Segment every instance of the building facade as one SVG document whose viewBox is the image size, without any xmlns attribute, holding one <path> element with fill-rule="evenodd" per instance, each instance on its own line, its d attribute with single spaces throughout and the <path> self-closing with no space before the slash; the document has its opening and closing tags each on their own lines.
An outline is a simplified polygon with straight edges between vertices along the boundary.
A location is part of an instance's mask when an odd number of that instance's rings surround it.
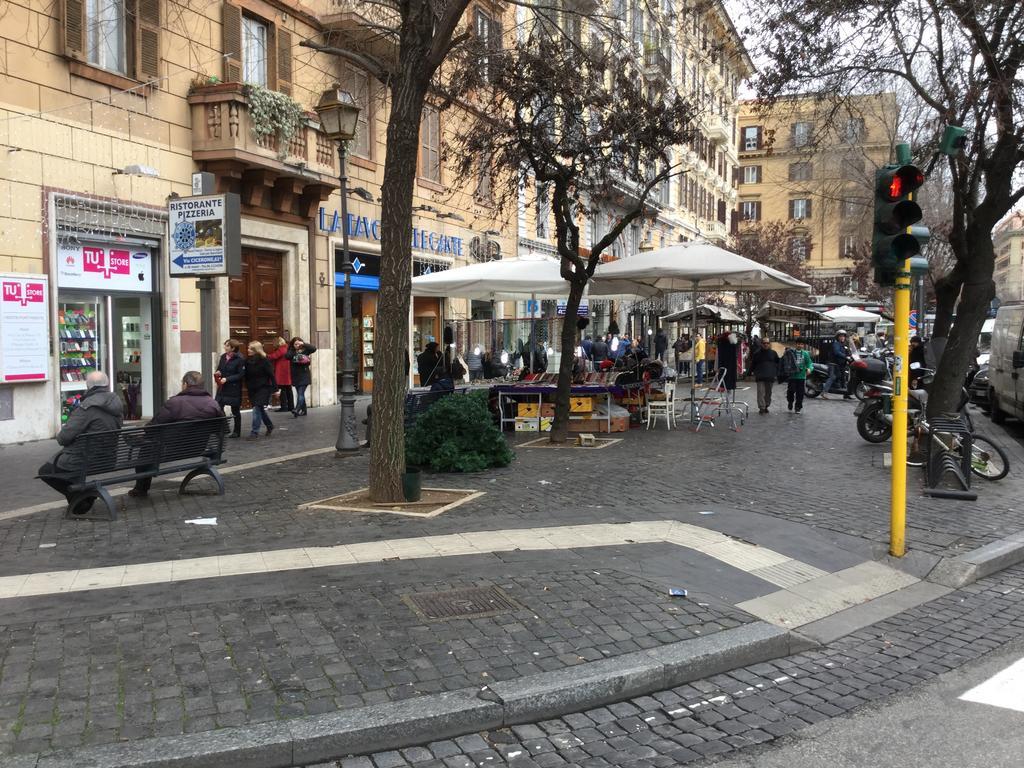
<svg viewBox="0 0 1024 768">
<path fill-rule="evenodd" d="M 779 100 L 768 113 L 755 101 L 740 102 L 738 141 L 739 235 L 755 235 L 760 224 L 776 221 L 789 228 L 789 247 L 794 254 L 805 260 L 814 277 L 840 279 L 850 271 L 854 259 L 871 240 L 874 171 L 889 162 L 894 144 L 897 110 L 894 93 L 858 97 L 842 105 L 808 95 Z"/>
<path fill-rule="evenodd" d="M 997 298 L 1002 302 L 1024 300 L 1024 212 L 1015 212 L 1002 221 L 993 232 L 993 242 L 995 253 L 995 266 L 994 277 Z"/>
<path fill-rule="evenodd" d="M 124 400 L 126 419 L 146 419 L 178 386 L 183 371 L 201 368 L 199 306 L 195 279 L 171 278 L 168 265 L 167 200 L 191 195 L 194 171 L 213 172 L 218 192 L 238 193 L 241 203 L 242 271 L 238 276 L 216 278 L 215 347 L 231 336 L 245 343 L 298 336 L 316 345 L 310 403 L 316 406 L 336 402 L 341 348 L 341 226 L 348 227 L 355 270 L 354 339 L 361 389 L 372 391 L 375 307 L 380 247 L 380 196 L 388 102 L 385 88 L 366 73 L 344 66 L 339 58 L 302 47 L 298 43 L 330 32 L 337 45 L 386 45 L 359 3 L 241 0 L 197 6 L 160 0 L 119 0 L 102 6 L 70 0 L 60 3 L 26 0 L 5 4 L 0 34 L 6 55 L 0 66 L 0 274 L 37 277 L 46 287 L 46 353 L 39 377 L 0 383 L 0 444 L 53 436 L 84 389 L 84 379 L 91 370 L 105 370 Z M 444 162 L 443 144 L 460 123 L 453 111 L 430 105 L 424 115 L 413 227 L 414 271 L 420 272 L 514 252 L 515 236 L 485 203 L 448 187 L 454 182 Z M 350 204 L 347 222 L 339 216 L 337 147 L 323 135 L 312 109 L 324 89 L 337 80 L 353 93 L 362 107 L 359 131 L 349 150 Z M 416 299 L 410 312 L 409 347 L 419 349 L 427 336 L 441 336 L 442 303 Z"/>
</svg>

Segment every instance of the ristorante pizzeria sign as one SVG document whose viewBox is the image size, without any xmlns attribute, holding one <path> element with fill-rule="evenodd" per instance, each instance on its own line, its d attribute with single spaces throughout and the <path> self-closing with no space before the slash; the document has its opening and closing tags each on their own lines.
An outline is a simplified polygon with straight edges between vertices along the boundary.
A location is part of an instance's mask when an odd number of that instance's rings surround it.
<svg viewBox="0 0 1024 768">
<path fill-rule="evenodd" d="M 463 256 L 464 238 L 413 227 L 412 232 L 412 248 L 440 254 Z M 381 223 L 379 219 L 347 214 L 347 228 L 349 237 L 379 241 L 381 237 Z M 319 210 L 319 227 L 322 232 L 331 233 L 339 231 L 341 226 L 341 216 L 337 210 L 331 216 L 322 206 Z"/>
</svg>

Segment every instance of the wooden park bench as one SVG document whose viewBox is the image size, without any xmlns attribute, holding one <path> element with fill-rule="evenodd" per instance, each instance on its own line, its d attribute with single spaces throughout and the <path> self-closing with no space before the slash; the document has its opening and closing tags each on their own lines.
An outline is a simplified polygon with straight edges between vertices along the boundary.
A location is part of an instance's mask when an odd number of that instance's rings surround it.
<svg viewBox="0 0 1024 768">
<path fill-rule="evenodd" d="M 194 478 L 205 475 L 214 479 L 219 496 L 224 494 L 223 480 L 214 467 L 224 463 L 224 441 L 229 429 L 229 421 L 225 418 L 184 421 L 83 434 L 74 441 L 75 450 L 82 456 L 82 467 L 69 490 L 72 495 L 65 513 L 66 519 L 116 519 L 116 506 L 106 487 L 147 477 L 155 477 L 187 472 L 177 489 L 180 495 Z M 75 512 L 81 503 L 90 498 L 103 501 L 107 514 L 91 509 L 82 513 Z"/>
</svg>

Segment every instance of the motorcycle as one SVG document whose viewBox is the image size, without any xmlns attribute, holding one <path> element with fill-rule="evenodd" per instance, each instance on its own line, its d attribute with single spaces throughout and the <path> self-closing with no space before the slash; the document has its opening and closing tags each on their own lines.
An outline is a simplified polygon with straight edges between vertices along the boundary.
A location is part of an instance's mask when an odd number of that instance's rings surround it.
<svg viewBox="0 0 1024 768">
<path fill-rule="evenodd" d="M 893 392 L 892 384 L 878 384 L 868 389 L 864 400 L 858 403 L 855 413 L 858 433 L 866 442 L 881 443 L 892 438 L 892 414 L 889 405 Z M 907 412 L 908 435 L 913 431 L 913 426 L 918 423 L 927 404 L 927 386 L 934 372 L 927 369 L 920 369 L 915 362 L 911 368 L 922 383 L 923 389 L 908 389 Z M 971 426 L 970 414 L 965 410 L 970 398 L 967 389 L 963 389 L 957 411 L 962 414 L 969 426 Z"/>
<path fill-rule="evenodd" d="M 825 384 L 830 375 L 829 365 L 822 363 L 814 363 L 812 369 L 808 374 L 805 381 L 805 397 L 815 398 L 822 394 Z M 833 383 L 829 394 L 837 394 L 846 395 L 851 369 L 847 367 L 843 376 L 837 376 Z"/>
<path fill-rule="evenodd" d="M 887 350 L 876 350 L 866 357 L 859 357 L 853 360 L 850 365 L 850 371 L 855 383 L 854 393 L 858 400 L 864 400 L 872 386 L 882 384 L 891 385 L 892 377 L 892 354 Z"/>
</svg>

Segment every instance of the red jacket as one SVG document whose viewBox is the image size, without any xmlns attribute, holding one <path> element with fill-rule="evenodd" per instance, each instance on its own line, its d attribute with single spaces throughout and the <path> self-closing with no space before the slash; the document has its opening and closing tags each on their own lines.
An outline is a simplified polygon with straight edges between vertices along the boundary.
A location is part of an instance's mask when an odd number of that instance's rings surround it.
<svg viewBox="0 0 1024 768">
<path fill-rule="evenodd" d="M 291 377 L 291 365 L 290 360 L 285 357 L 288 350 L 287 345 L 282 345 L 272 352 L 268 353 L 267 357 L 274 363 L 274 377 L 275 381 L 278 386 L 291 386 L 292 382 Z"/>
</svg>

